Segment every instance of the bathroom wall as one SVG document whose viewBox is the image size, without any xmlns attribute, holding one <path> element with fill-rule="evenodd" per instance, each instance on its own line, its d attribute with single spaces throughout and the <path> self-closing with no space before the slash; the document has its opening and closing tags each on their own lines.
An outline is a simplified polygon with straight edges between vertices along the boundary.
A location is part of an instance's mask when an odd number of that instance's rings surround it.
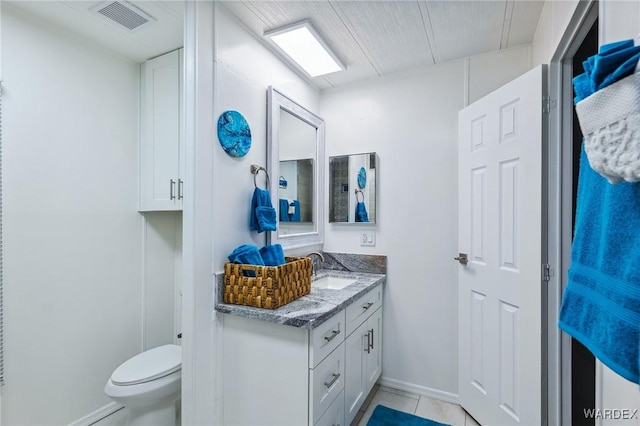
<svg viewBox="0 0 640 426">
<path fill-rule="evenodd" d="M 180 213 L 138 214 L 139 66 L 75 37 L 68 32 L 32 18 L 6 3 L 2 5 L 3 155 L 4 289 L 6 385 L 2 390 L 2 425 L 59 425 L 95 419 L 93 415 L 112 403 L 102 392 L 107 379 L 118 365 L 145 348 L 172 340 L 176 329 L 173 318 L 174 285 L 181 238 Z"/>
<path fill-rule="evenodd" d="M 249 208 L 254 188 L 254 179 L 250 171 L 250 164 L 266 165 L 267 101 L 267 88 L 270 84 L 312 112 L 318 113 L 320 93 L 294 72 L 243 27 L 224 6 L 216 5 L 216 48 L 215 71 L 216 78 L 215 119 L 225 110 L 232 109 L 243 113 L 251 128 L 252 138 L 251 150 L 244 158 L 229 157 L 221 148 L 216 135 L 212 141 L 216 146 L 214 150 L 214 205 L 220 206 L 214 210 L 214 271 L 221 271 L 229 253 L 240 244 L 251 243 L 262 247 L 265 242 L 265 234 L 249 231 Z M 257 181 L 263 189 L 265 184 L 264 173 L 260 172 Z M 271 180 L 279 178 L 274 175 Z"/>
<path fill-rule="evenodd" d="M 453 400 L 457 397 L 457 264 L 453 259 L 457 252 L 457 113 L 463 107 L 528 70 L 531 64 L 529 46 L 435 66 L 322 92 L 321 114 L 327 122 L 326 137 L 326 156 L 376 151 L 378 155 L 378 216 L 376 225 L 327 225 L 324 249 L 330 251 L 383 254 L 388 256 L 388 278 L 385 291 L 383 374 L 382 383 L 408 390 Z M 376 247 L 360 247 L 360 231 L 375 230 Z"/>
<path fill-rule="evenodd" d="M 566 30 L 579 2 L 578 0 L 567 0 L 563 1 L 546 1 L 543 7 L 536 31 L 533 43 L 533 65 L 545 64 L 549 64 Z"/>
</svg>

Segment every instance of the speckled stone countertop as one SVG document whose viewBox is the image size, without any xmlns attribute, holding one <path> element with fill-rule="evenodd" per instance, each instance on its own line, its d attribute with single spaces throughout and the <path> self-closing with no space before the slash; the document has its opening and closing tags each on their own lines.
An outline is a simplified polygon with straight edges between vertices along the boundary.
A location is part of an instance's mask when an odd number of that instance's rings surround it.
<svg viewBox="0 0 640 426">
<path fill-rule="evenodd" d="M 216 311 L 227 314 L 236 315 L 269 322 L 302 328 L 312 329 L 318 326 L 377 286 L 386 282 L 386 273 L 373 273 L 332 269 L 323 269 L 318 270 L 313 280 L 319 279 L 325 276 L 329 276 L 355 278 L 356 282 L 338 290 L 314 287 L 313 282 L 311 292 L 307 295 L 293 301 L 275 310 L 256 308 L 233 304 L 217 303 L 215 307 Z M 376 272 L 386 272 L 385 268 L 378 268 Z M 219 290 L 223 284 L 218 279 Z M 325 258 L 330 257 L 330 254 L 325 254 Z M 223 300 L 219 296 L 218 300 Z"/>
</svg>

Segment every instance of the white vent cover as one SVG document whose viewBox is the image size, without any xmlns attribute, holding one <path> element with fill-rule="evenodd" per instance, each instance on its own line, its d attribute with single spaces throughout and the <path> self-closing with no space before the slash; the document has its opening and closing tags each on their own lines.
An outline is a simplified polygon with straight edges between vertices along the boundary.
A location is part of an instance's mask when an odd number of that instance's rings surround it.
<svg viewBox="0 0 640 426">
<path fill-rule="evenodd" d="M 90 9 L 94 12 L 126 28 L 130 31 L 135 30 L 155 19 L 138 8 L 126 2 L 120 1 L 105 1 Z"/>
</svg>

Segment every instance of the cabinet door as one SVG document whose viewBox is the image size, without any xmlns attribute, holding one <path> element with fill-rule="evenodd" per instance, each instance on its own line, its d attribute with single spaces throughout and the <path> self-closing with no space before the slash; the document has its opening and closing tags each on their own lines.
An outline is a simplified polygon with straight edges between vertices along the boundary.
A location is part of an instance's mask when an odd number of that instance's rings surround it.
<svg viewBox="0 0 640 426">
<path fill-rule="evenodd" d="M 174 51 L 146 62 L 142 67 L 141 132 L 140 169 L 140 211 L 157 210 L 180 210 L 182 204 L 178 194 L 181 189 L 180 166 L 180 102 L 181 86 L 180 51 Z"/>
<path fill-rule="evenodd" d="M 348 337 L 345 343 L 345 372 L 346 376 L 345 381 L 345 425 L 349 425 L 352 422 L 363 403 L 367 395 L 366 391 L 365 368 L 364 363 L 368 348 L 366 321 Z"/>
<path fill-rule="evenodd" d="M 366 331 L 369 335 L 369 350 L 366 354 L 365 359 L 365 397 L 369 393 L 375 383 L 381 374 L 382 366 L 382 308 L 380 308 L 367 320 L 366 325 L 367 330 Z"/>
</svg>

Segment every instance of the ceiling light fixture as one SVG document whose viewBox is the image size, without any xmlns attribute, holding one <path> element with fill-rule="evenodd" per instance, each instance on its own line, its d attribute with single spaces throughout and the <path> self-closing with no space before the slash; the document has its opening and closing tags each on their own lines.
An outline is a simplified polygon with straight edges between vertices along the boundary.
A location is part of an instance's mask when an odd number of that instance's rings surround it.
<svg viewBox="0 0 640 426">
<path fill-rule="evenodd" d="M 329 48 L 312 26 L 309 21 L 306 20 L 276 29 L 265 32 L 264 36 L 268 38 L 275 44 L 277 48 L 292 60 L 304 71 L 311 77 L 314 77 L 338 71 L 345 70 L 346 68 Z"/>
</svg>

